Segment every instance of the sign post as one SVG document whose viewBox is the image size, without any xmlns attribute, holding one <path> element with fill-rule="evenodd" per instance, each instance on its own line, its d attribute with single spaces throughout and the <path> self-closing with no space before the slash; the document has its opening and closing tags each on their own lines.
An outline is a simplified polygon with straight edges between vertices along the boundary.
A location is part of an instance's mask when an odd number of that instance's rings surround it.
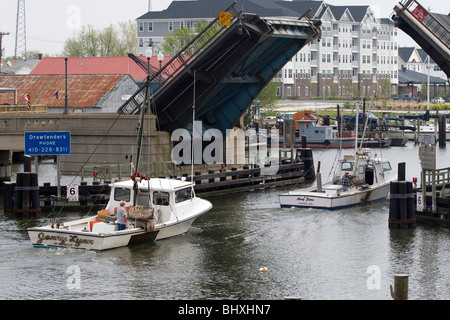
<svg viewBox="0 0 450 320">
<path fill-rule="evenodd" d="M 434 135 L 418 135 L 418 142 L 420 143 L 419 150 L 419 158 L 421 163 L 422 169 L 422 201 L 423 205 L 422 209 L 425 210 L 426 208 L 426 173 L 425 175 L 426 170 L 431 171 L 432 175 L 432 211 L 435 212 L 436 210 L 436 185 L 435 181 L 436 161 L 436 140 Z"/>
</svg>

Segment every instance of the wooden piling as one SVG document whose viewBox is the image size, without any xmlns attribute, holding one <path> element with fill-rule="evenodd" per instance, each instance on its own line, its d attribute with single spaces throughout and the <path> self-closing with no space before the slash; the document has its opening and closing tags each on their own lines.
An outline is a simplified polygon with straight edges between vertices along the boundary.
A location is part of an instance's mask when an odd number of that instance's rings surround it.
<svg viewBox="0 0 450 320">
<path fill-rule="evenodd" d="M 391 295 L 394 300 L 408 300 L 408 288 L 409 276 L 406 274 L 396 274 L 394 277 L 394 286 L 393 288 L 390 284 L 390 289 Z"/>
<path fill-rule="evenodd" d="M 446 117 L 441 115 L 440 115 L 438 120 L 439 128 L 438 137 L 439 143 L 439 147 L 445 148 L 446 146 Z"/>
<path fill-rule="evenodd" d="M 31 173 L 31 156 L 24 156 L 24 173 L 18 173 L 16 177 L 16 185 L 14 191 L 14 213 L 35 213 L 39 214 L 41 212 L 39 194 L 39 189 L 37 173 Z"/>
<path fill-rule="evenodd" d="M 416 222 L 415 210 L 414 195 L 412 182 L 405 181 L 405 163 L 398 163 L 398 180 L 390 182 L 390 200 L 388 224 L 390 228 L 414 227 Z"/>
</svg>

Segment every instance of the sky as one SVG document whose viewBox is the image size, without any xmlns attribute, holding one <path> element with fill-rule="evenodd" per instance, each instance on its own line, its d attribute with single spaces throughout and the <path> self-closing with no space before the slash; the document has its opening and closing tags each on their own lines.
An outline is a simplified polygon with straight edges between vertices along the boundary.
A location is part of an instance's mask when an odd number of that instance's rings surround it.
<svg viewBox="0 0 450 320">
<path fill-rule="evenodd" d="M 116 25 L 123 21 L 134 20 L 148 11 L 149 5 L 149 0 L 128 0 L 124 1 L 114 0 L 25 0 L 26 12 L 27 51 L 35 50 L 45 54 L 53 55 L 61 53 L 66 39 L 72 37 L 79 28 L 84 25 L 92 25 L 96 28 L 101 29 L 112 24 Z M 5 50 L 3 57 L 14 55 L 17 6 L 17 0 L 1 0 L 0 19 L 0 32 L 10 32 L 9 36 L 4 36 L 2 46 Z M 332 5 L 371 5 L 377 17 L 382 18 L 389 18 L 393 12 L 393 8 L 400 0 L 330 0 L 325 2 Z M 419 0 L 424 7 L 430 8 L 432 12 L 446 14 L 450 13 L 450 0 Z M 160 11 L 166 9 L 173 0 L 151 0 L 152 11 Z M 399 31 L 399 46 L 418 46 L 412 39 L 401 31 Z M 224 8 L 232 1 L 215 0 L 224 2 Z"/>
</svg>

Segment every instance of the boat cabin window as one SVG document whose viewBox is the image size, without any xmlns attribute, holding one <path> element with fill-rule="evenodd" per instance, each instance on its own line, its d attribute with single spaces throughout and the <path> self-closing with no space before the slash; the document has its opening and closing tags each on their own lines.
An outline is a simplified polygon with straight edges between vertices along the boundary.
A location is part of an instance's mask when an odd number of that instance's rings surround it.
<svg viewBox="0 0 450 320">
<path fill-rule="evenodd" d="M 156 205 L 161 205 L 168 206 L 169 204 L 169 193 L 166 192 L 156 191 L 153 194 L 153 203 Z"/>
<path fill-rule="evenodd" d="M 182 189 L 175 192 L 175 202 L 177 203 L 188 200 L 192 198 L 192 193 L 191 188 L 184 188 L 186 189 Z"/>
<path fill-rule="evenodd" d="M 117 201 L 124 201 L 129 202 L 130 200 L 131 190 L 127 188 L 115 188 L 114 191 L 114 200 Z"/>
<path fill-rule="evenodd" d="M 341 163 L 341 171 L 353 171 L 353 162 L 349 162 L 345 161 Z"/>
<path fill-rule="evenodd" d="M 391 162 L 384 162 L 382 163 L 383 171 L 383 172 L 387 171 L 391 171 L 392 169 L 390 163 Z"/>
</svg>

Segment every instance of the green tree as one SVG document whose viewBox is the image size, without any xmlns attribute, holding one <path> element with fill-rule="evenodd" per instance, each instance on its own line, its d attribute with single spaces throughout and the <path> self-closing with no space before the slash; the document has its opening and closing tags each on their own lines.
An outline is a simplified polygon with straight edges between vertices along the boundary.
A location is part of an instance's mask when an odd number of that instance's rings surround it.
<svg viewBox="0 0 450 320">
<path fill-rule="evenodd" d="M 166 55 L 173 55 L 177 53 L 193 39 L 194 33 L 191 28 L 184 27 L 176 29 L 171 33 L 165 34 L 163 43 L 158 48 Z"/>
<path fill-rule="evenodd" d="M 126 22 L 119 22 L 118 27 L 111 25 L 101 30 L 96 30 L 92 25 L 82 26 L 81 30 L 72 37 L 66 40 L 62 55 L 72 57 L 80 55 L 88 57 L 105 56 L 123 56 L 129 53 L 136 53 L 137 35 L 135 23 L 131 20 Z"/>
<path fill-rule="evenodd" d="M 281 84 L 280 80 L 271 80 L 266 86 L 260 93 L 253 103 L 244 113 L 244 124 L 247 125 L 251 124 L 256 114 L 256 110 L 259 106 L 263 111 L 264 110 L 263 114 L 267 114 L 274 111 L 278 99 L 277 95 L 277 91 Z"/>
<path fill-rule="evenodd" d="M 191 41 L 199 34 L 203 31 L 202 35 L 197 39 L 194 46 L 197 50 L 203 47 L 213 39 L 218 33 L 222 28 L 216 24 L 211 25 L 208 29 L 204 31 L 205 27 L 206 29 L 210 23 L 198 23 L 194 31 L 192 28 L 186 27 L 176 29 L 172 32 L 165 35 L 163 43 L 158 46 L 159 50 L 160 50 L 166 55 L 174 55 L 179 52 Z M 185 52 L 182 54 L 192 55 L 192 52 Z"/>
</svg>

